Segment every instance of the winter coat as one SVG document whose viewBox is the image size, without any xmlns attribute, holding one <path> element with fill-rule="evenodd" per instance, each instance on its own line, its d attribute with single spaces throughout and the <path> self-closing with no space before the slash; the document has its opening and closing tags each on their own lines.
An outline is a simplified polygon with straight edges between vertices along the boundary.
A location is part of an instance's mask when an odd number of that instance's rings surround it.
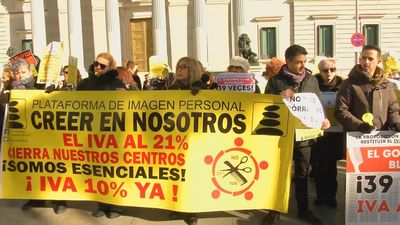
<svg viewBox="0 0 400 225">
<path fill-rule="evenodd" d="M 302 82 L 299 84 L 294 83 L 289 76 L 285 75 L 283 71 L 284 66 L 282 66 L 282 67 L 278 73 L 278 74 L 270 78 L 265 89 L 265 94 L 271 94 L 278 95 L 283 91 L 287 89 L 289 89 L 293 90 L 293 92 L 297 93 L 306 92 L 315 93 L 320 99 L 320 91 L 318 82 L 316 78 L 312 75 L 311 76 L 311 71 L 307 70 L 306 71 L 306 75 Z"/>
<path fill-rule="evenodd" d="M 368 112 L 373 114 L 373 125 L 379 130 L 385 130 L 395 123 L 400 122 L 399 110 L 399 106 L 396 95 L 390 81 L 383 77 L 383 70 L 377 67 L 373 80 L 368 73 L 363 72 L 360 65 L 356 65 L 350 72 L 348 78 L 343 83 L 337 95 L 336 102 L 335 115 L 338 120 L 344 127 L 348 131 L 357 131 L 360 124 L 363 123 L 362 118 L 363 115 Z M 375 79 L 376 76 L 380 79 Z"/>
<path fill-rule="evenodd" d="M 84 79 L 78 84 L 77 89 L 78 90 L 114 90 L 121 89 L 126 90 L 126 88 L 123 82 L 118 78 L 118 74 L 117 70 L 110 70 L 105 73 L 98 76 L 93 75 L 89 75 L 89 77 Z"/>
<path fill-rule="evenodd" d="M 298 84 L 292 81 L 290 77 L 283 72 L 285 66 L 282 66 L 278 74 L 270 78 L 265 89 L 265 94 L 270 94 L 279 95 L 283 91 L 289 89 L 293 90 L 293 92 L 298 93 L 306 92 L 307 93 L 315 93 L 321 99 L 319 85 L 317 79 L 312 75 L 310 71 L 306 69 L 306 74 L 303 80 Z M 295 148 L 298 147 L 310 146 L 316 142 L 316 139 L 312 139 L 308 140 L 295 142 Z"/>
<path fill-rule="evenodd" d="M 207 85 L 205 85 L 201 80 L 193 82 L 191 86 L 182 83 L 178 80 L 170 86 L 169 85 L 168 90 L 184 90 L 201 89 L 208 89 Z"/>
<path fill-rule="evenodd" d="M 335 76 L 329 84 L 326 84 L 321 75 L 322 74 L 316 74 L 315 77 L 317 78 L 319 86 L 321 92 L 337 92 L 339 89 L 343 81 L 343 79 L 339 76 Z"/>
</svg>

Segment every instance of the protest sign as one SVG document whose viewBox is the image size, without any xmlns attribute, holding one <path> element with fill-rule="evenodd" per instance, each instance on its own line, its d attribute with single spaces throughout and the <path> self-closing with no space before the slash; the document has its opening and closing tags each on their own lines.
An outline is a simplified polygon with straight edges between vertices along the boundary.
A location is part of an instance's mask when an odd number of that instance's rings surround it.
<svg viewBox="0 0 400 225">
<path fill-rule="evenodd" d="M 68 83 L 75 85 L 77 85 L 77 81 L 78 73 L 77 64 L 78 58 L 73 56 L 69 56 L 68 71 L 68 80 L 67 78 Z"/>
<path fill-rule="evenodd" d="M 216 76 L 216 82 L 218 85 L 218 90 L 229 91 L 236 91 L 254 93 L 256 89 L 256 81 L 255 76 L 254 74 L 244 73 L 221 73 Z"/>
<path fill-rule="evenodd" d="M 48 83 L 55 84 L 60 73 L 62 57 L 63 50 L 63 46 L 62 43 L 53 41 L 44 49 L 42 57 L 42 60 L 39 67 L 39 72 L 38 76 L 37 83 Z"/>
<path fill-rule="evenodd" d="M 33 65 L 29 68 L 31 68 L 31 71 L 34 76 L 37 76 L 38 73 L 35 67 L 36 63 L 36 60 L 34 56 L 30 50 L 26 50 L 13 56 L 9 58 L 9 61 L 10 65 L 13 65 L 16 60 L 19 59 L 23 59 L 31 65 Z"/>
<path fill-rule="evenodd" d="M 11 91 L 8 117 L 3 135 L 2 168 L 2 198 L 15 199 L 41 199 L 90 200 L 126 206 L 149 207 L 189 212 L 250 209 L 272 209 L 287 213 L 289 196 L 293 141 L 293 127 L 290 114 L 279 96 L 242 93 L 236 92 L 205 91 L 193 96 L 190 91 L 169 91 L 127 92 L 117 91 L 53 92 L 49 94 L 39 91 Z"/>
<path fill-rule="evenodd" d="M 299 120 L 295 120 L 296 127 L 295 134 L 296 141 L 302 141 L 322 136 L 323 131 L 320 129 L 325 118 L 324 111 L 320 101 L 316 94 L 312 93 L 295 93 L 293 97 L 283 99 L 284 102 L 293 116 Z"/>
<path fill-rule="evenodd" d="M 369 134 L 365 134 L 357 132 L 347 132 L 347 164 L 346 187 L 346 225 L 374 225 L 378 224 L 387 225 L 396 225 L 400 223 L 400 197 L 399 193 L 400 173 L 400 133 L 396 133 L 391 131 L 374 131 Z"/>
</svg>

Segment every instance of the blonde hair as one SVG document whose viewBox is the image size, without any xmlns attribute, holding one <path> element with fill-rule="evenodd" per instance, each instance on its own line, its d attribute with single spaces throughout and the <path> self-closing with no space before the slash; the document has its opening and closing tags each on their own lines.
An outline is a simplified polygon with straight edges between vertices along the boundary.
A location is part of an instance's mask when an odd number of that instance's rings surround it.
<svg viewBox="0 0 400 225">
<path fill-rule="evenodd" d="M 333 58 L 325 58 L 327 59 L 323 59 L 319 62 L 318 67 L 319 71 L 323 68 L 321 67 L 328 64 L 332 64 L 335 68 L 336 66 L 336 60 Z"/>
<path fill-rule="evenodd" d="M 202 80 L 201 79 L 201 72 L 203 69 L 201 63 L 197 60 L 193 58 L 187 57 L 183 57 L 179 59 L 176 65 L 176 69 L 177 68 L 179 64 L 183 63 L 188 65 L 188 77 L 189 75 L 188 82 L 190 87 L 194 82 Z M 175 83 L 177 79 L 175 78 L 173 82 L 173 84 Z"/>
<path fill-rule="evenodd" d="M 108 65 L 110 69 L 115 69 L 116 67 L 116 62 L 111 54 L 107 53 L 108 52 L 104 52 L 99 54 L 96 56 L 96 60 L 98 58 L 103 58 L 107 60 L 108 62 L 109 60 L 109 65 Z"/>
</svg>

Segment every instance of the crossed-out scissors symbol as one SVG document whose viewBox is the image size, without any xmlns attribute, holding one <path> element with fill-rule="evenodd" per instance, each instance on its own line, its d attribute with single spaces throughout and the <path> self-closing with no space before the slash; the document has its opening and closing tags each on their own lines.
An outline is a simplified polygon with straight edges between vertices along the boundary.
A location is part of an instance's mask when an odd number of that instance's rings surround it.
<svg viewBox="0 0 400 225">
<path fill-rule="evenodd" d="M 228 161 L 224 161 L 224 165 L 225 164 L 230 168 L 221 170 L 222 171 L 230 171 L 223 176 L 224 177 L 225 177 L 230 174 L 235 175 L 240 178 L 240 179 L 242 182 L 241 186 L 242 185 L 246 184 L 248 182 L 246 178 L 242 175 L 240 171 L 242 171 L 246 173 L 249 173 L 253 170 L 249 167 L 239 168 L 240 165 L 247 162 L 249 157 L 245 156 L 243 157 L 242 157 L 240 162 L 235 166 L 234 166 Z"/>
</svg>

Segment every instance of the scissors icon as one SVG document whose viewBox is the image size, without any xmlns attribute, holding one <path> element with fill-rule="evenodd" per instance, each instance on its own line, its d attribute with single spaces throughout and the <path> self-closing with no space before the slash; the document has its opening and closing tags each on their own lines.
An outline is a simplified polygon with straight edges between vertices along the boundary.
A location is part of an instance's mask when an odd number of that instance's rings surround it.
<svg viewBox="0 0 400 225">
<path fill-rule="evenodd" d="M 249 173 L 253 170 L 249 167 L 239 168 L 240 165 L 247 162 L 249 157 L 246 156 L 242 157 L 240 162 L 235 166 L 234 166 L 228 161 L 224 161 L 224 165 L 225 164 L 230 168 L 226 169 L 220 171 L 230 171 L 223 176 L 224 177 L 225 177 L 230 174 L 239 177 L 242 182 L 241 186 L 242 185 L 246 184 L 248 182 L 246 178 L 242 175 L 240 171 L 242 171 L 246 173 Z"/>
</svg>

